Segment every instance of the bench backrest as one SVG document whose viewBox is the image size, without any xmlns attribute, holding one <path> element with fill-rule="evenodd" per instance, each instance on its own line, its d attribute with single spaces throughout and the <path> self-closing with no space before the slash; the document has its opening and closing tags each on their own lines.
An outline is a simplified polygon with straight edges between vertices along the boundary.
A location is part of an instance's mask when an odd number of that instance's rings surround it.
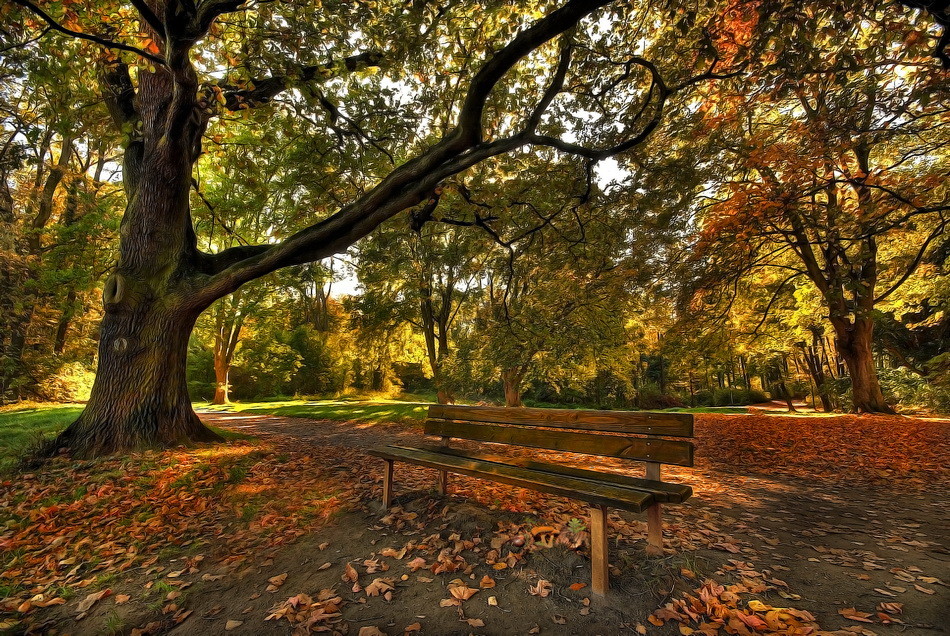
<svg viewBox="0 0 950 636">
<path fill-rule="evenodd" d="M 424 431 L 431 435 L 532 447 L 561 451 L 623 458 L 640 461 L 687 466 L 693 466 L 693 443 L 682 439 L 670 440 L 663 437 L 693 438 L 693 418 L 692 414 L 559 409 L 516 408 L 442 405 L 431 405 Z"/>
</svg>

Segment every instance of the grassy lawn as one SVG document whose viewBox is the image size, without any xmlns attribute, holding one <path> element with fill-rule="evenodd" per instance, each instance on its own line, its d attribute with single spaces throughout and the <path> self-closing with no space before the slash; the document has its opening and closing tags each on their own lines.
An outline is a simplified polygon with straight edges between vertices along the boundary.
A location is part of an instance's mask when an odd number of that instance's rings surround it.
<svg viewBox="0 0 950 636">
<path fill-rule="evenodd" d="M 226 405 L 195 404 L 196 408 L 206 411 L 227 412 L 241 412 L 251 414 L 270 414 L 283 416 L 342 421 L 352 421 L 364 423 L 393 422 L 411 424 L 420 423 L 424 420 L 429 404 L 425 402 L 384 399 L 339 398 L 326 400 L 292 400 L 231 403 Z"/>
<path fill-rule="evenodd" d="M 28 448 L 45 438 L 49 438 L 59 433 L 78 417 L 84 407 L 76 404 L 32 404 L 28 406 L 16 405 L 0 409 L 0 472 L 12 468 Z M 227 430 L 210 427 L 227 440 L 252 439 L 251 436 Z"/>
<path fill-rule="evenodd" d="M 78 405 L 41 405 L 26 407 L 16 407 L 0 410 L 0 469 L 7 469 L 13 465 L 28 447 L 46 437 L 57 434 L 76 418 L 83 408 Z"/>
<path fill-rule="evenodd" d="M 400 399 L 353 397 L 320 400 L 272 399 L 255 402 L 236 402 L 226 405 L 212 405 L 205 403 L 195 403 L 195 407 L 204 411 L 227 412 L 238 412 L 341 421 L 351 421 L 363 423 L 394 422 L 410 424 L 420 423 L 425 419 L 428 406 L 433 402 L 430 396 L 405 395 Z M 733 414 L 747 414 L 747 408 L 743 406 L 731 407 L 666 408 L 662 412 Z M 532 402 L 530 406 L 541 408 L 572 408 L 569 406 L 538 402 Z"/>
</svg>

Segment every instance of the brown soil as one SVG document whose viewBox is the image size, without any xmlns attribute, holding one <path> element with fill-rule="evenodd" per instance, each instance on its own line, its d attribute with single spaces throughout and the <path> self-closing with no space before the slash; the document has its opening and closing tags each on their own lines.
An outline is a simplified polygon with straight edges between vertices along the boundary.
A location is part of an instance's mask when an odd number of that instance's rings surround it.
<svg viewBox="0 0 950 636">
<path fill-rule="evenodd" d="M 238 561 L 208 564 L 198 572 L 180 577 L 191 582 L 176 604 L 194 613 L 169 633 L 185 635 L 219 633 L 250 634 L 290 634 L 294 628 L 287 620 L 264 620 L 279 605 L 300 593 L 316 598 L 322 589 L 334 589 L 342 599 L 340 619 L 317 623 L 350 635 L 372 626 L 387 634 L 402 634 L 417 623 L 423 634 L 559 634 L 687 634 L 674 619 L 656 627 L 648 618 L 655 610 L 698 589 L 705 579 L 745 586 L 741 605 L 751 600 L 811 612 L 823 631 L 853 629 L 842 633 L 932 635 L 950 631 L 950 551 L 948 545 L 947 471 L 908 467 L 918 447 L 915 441 L 891 466 L 868 456 L 850 457 L 842 448 L 830 455 L 814 454 L 837 441 L 855 422 L 846 418 L 797 419 L 768 416 L 697 416 L 697 467 L 667 471 L 663 478 L 691 484 L 696 495 L 686 504 L 664 508 L 666 555 L 646 557 L 643 516 L 610 512 L 612 591 L 603 600 L 572 584 L 590 583 L 590 566 L 585 550 L 557 546 L 519 554 L 513 567 L 498 570 L 487 561 L 494 540 L 503 559 L 511 544 L 502 541 L 541 524 L 562 528 L 572 519 L 587 520 L 581 503 L 475 479 L 452 476 L 449 497 L 434 493 L 435 471 L 396 464 L 396 506 L 388 511 L 378 509 L 382 462 L 361 453 L 372 446 L 420 441 L 421 433 L 394 425 L 363 425 L 270 416 L 203 414 L 204 421 L 264 438 L 291 439 L 317 456 L 350 457 L 353 464 L 331 468 L 352 479 L 352 505 L 322 529 L 285 546 Z M 82 622 L 57 623 L 62 633 L 103 633 L 110 612 L 121 617 L 120 633 L 161 618 L 140 591 L 147 578 L 130 575 L 112 584 L 113 593 L 129 593 L 134 599 L 119 607 L 107 598 Z M 946 422 L 915 423 L 915 434 L 931 444 L 929 462 L 947 466 Z M 454 579 L 477 589 L 486 575 L 496 583 L 457 606 L 440 607 Z M 412 571 L 407 565 L 417 556 L 431 566 L 442 549 L 465 563 L 455 572 Z M 880 603 L 901 603 L 900 624 L 884 625 L 875 612 Z M 392 578 L 391 600 L 365 593 L 375 578 Z M 850 608 L 871 614 L 870 622 L 851 621 L 838 612 Z M 898 418 L 870 419 L 884 432 L 902 424 Z M 341 578 L 348 563 L 357 570 L 359 589 Z M 542 579 L 552 583 L 546 598 L 528 593 Z M 287 580 L 268 593 L 268 579 L 285 573 Z M 825 425 L 829 438 L 816 440 L 811 426 Z M 587 458 L 587 462 L 615 471 L 616 462 Z"/>
</svg>

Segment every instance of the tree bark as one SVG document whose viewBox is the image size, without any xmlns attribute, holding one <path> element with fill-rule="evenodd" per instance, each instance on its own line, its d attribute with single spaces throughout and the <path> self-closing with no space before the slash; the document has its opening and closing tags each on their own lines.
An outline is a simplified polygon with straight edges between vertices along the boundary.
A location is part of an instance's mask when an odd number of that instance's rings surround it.
<svg viewBox="0 0 950 636">
<path fill-rule="evenodd" d="M 838 320 L 832 322 L 835 329 L 837 349 L 844 360 L 850 376 L 852 389 L 852 407 L 854 413 L 876 413 L 895 414 L 894 408 L 887 404 L 882 392 L 874 363 L 872 350 L 873 322 L 870 318 L 858 318 L 852 323 Z"/>
<path fill-rule="evenodd" d="M 84 457 L 104 455 L 124 450 L 171 446 L 204 441 L 221 441 L 220 436 L 204 426 L 192 409 L 186 381 L 186 360 L 189 337 L 197 316 L 156 299 L 132 310 L 108 308 L 102 324 L 99 351 L 99 368 L 89 401 L 79 419 L 67 428 L 55 442 L 55 448 L 68 447 L 75 456 Z"/>
<path fill-rule="evenodd" d="M 230 369 L 243 326 L 244 318 L 243 308 L 240 306 L 243 295 L 242 290 L 238 290 L 230 297 L 229 302 L 222 300 L 218 306 L 215 324 L 215 336 L 213 354 L 213 362 L 216 380 L 215 391 L 212 404 L 219 405 L 229 403 L 229 375 Z"/>
<path fill-rule="evenodd" d="M 212 400 L 212 404 L 217 405 L 229 404 L 229 365 L 225 364 L 223 360 L 216 355 L 214 361 L 215 381 L 215 392 Z"/>
<path fill-rule="evenodd" d="M 521 383 L 523 379 L 524 372 L 516 368 L 510 368 L 502 371 L 502 377 L 505 397 L 506 407 L 523 407 L 521 395 Z"/>
</svg>

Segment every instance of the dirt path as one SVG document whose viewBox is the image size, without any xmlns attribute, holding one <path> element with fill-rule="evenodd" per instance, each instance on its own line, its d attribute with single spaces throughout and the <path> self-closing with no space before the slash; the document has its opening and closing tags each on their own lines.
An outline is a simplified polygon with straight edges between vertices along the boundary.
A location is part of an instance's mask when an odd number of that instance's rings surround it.
<svg viewBox="0 0 950 636">
<path fill-rule="evenodd" d="M 683 614 L 677 600 L 694 591 L 708 577 L 737 591 L 743 608 L 751 600 L 810 612 L 824 631 L 850 628 L 859 634 L 938 634 L 950 630 L 950 552 L 947 545 L 950 516 L 943 488 L 919 488 L 919 481 L 887 481 L 883 470 L 871 486 L 840 480 L 833 472 L 821 480 L 799 476 L 810 472 L 808 465 L 778 473 L 761 457 L 746 466 L 702 440 L 716 421 L 697 418 L 699 464 L 696 468 L 672 470 L 666 478 L 692 484 L 696 495 L 686 504 L 666 509 L 666 557 L 652 559 L 645 557 L 642 517 L 611 513 L 611 563 L 619 568 L 612 578 L 613 590 L 604 603 L 585 604 L 590 588 L 571 590 L 571 584 L 589 582 L 589 561 L 575 552 L 559 548 L 534 551 L 511 569 L 496 570 L 483 558 L 492 539 L 540 524 L 562 525 L 572 518 L 585 519 L 584 509 L 575 502 L 474 479 L 454 479 L 452 495 L 443 499 L 430 492 L 435 471 L 396 465 L 397 509 L 386 516 L 358 503 L 318 536 L 306 537 L 234 576 L 204 585 L 193 610 L 205 620 L 184 622 L 174 633 L 200 633 L 223 628 L 226 619 L 242 621 L 234 633 L 288 632 L 286 620 L 261 621 L 275 602 L 303 592 L 315 598 L 322 588 L 342 588 L 343 614 L 353 634 L 370 625 L 394 635 L 418 623 L 423 633 L 554 634 L 636 633 L 643 628 L 658 634 L 687 633 L 669 613 L 662 628 L 649 621 L 652 612 L 672 601 L 670 612 Z M 422 436 L 397 425 L 362 425 L 281 417 L 206 413 L 201 418 L 216 425 L 261 437 L 288 436 L 318 455 L 327 446 L 357 449 L 396 442 L 411 443 Z M 405 564 L 418 554 L 431 566 L 438 550 L 423 553 L 416 545 L 440 542 L 465 565 L 449 575 L 408 569 Z M 378 577 L 393 579 L 392 601 L 347 589 L 340 576 L 347 562 L 356 566 L 362 588 Z M 457 577 L 476 590 L 486 574 L 496 583 L 458 606 L 439 607 L 442 599 L 450 598 L 446 585 Z M 377 484 L 381 463 L 359 454 L 361 465 L 339 468 L 357 475 L 372 474 Z M 545 598 L 527 593 L 541 578 L 552 582 L 553 592 Z M 277 594 L 264 593 L 269 576 L 289 573 Z M 380 556 L 386 547 L 397 552 L 408 545 L 408 556 Z M 366 485 L 359 498 L 369 501 L 379 489 Z M 845 618 L 849 616 L 867 616 L 867 622 Z M 611 461 L 595 460 L 611 470 Z M 716 599 L 728 605 L 728 595 Z"/>
</svg>

